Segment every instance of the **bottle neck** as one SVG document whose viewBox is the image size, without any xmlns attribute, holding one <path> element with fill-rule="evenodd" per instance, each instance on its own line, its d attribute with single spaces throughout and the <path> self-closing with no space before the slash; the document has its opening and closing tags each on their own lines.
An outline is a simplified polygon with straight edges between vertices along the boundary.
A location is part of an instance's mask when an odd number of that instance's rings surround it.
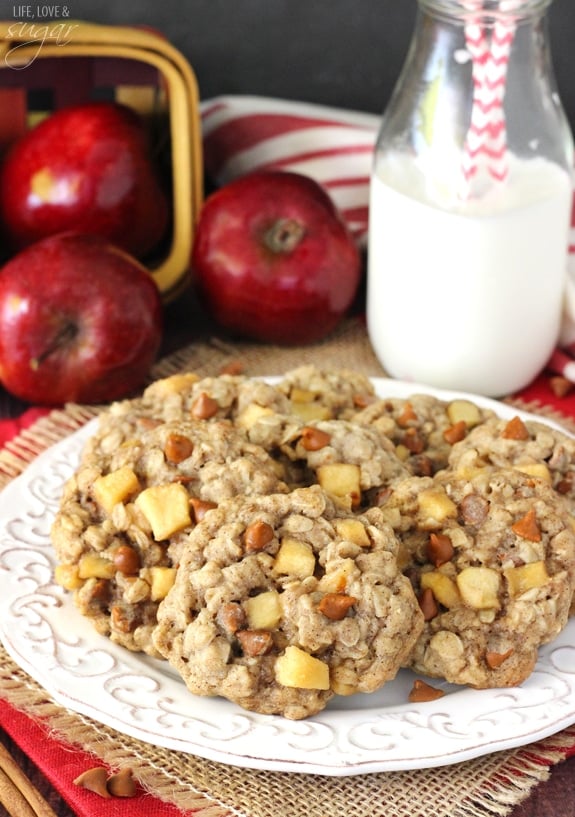
<svg viewBox="0 0 575 817">
<path fill-rule="evenodd" d="M 446 21 L 466 23 L 472 21 L 486 26 L 490 26 L 496 23 L 507 23 L 514 25 L 543 15 L 551 4 L 553 0 L 418 0 L 419 7 L 423 12 Z"/>
</svg>

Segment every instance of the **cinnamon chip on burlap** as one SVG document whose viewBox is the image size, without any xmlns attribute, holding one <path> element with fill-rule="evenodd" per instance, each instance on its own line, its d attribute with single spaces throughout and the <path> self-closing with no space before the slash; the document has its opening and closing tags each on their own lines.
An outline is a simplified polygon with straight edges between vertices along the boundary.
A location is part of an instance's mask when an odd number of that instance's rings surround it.
<svg viewBox="0 0 575 817">
<path fill-rule="evenodd" d="M 375 813 L 385 813 L 386 817 L 409 817 L 432 814 L 436 817 L 487 817 L 506 814 L 526 797 L 534 786 L 549 776 L 549 767 L 563 759 L 567 748 L 575 745 L 575 727 L 524 749 L 506 750 L 461 763 L 428 769 L 338 777 L 263 771 L 238 768 L 144 743 L 59 706 L 0 648 L 0 695 L 14 706 L 40 719 L 55 738 L 90 752 L 108 767 L 130 766 L 135 780 L 143 789 L 163 801 L 194 812 L 196 817 L 370 817 Z M 350 368 L 375 377 L 385 375 L 371 349 L 362 322 L 349 320 L 333 337 L 312 347 L 289 349 L 250 344 L 225 344 L 216 339 L 197 342 L 158 363 L 151 374 L 154 379 L 183 370 L 192 370 L 201 375 L 215 375 L 239 359 L 247 376 L 278 375 L 305 362 L 328 368 Z M 44 449 L 73 432 L 98 413 L 96 408 L 72 405 L 43 417 L 0 452 L 0 488 L 16 476 Z"/>
</svg>

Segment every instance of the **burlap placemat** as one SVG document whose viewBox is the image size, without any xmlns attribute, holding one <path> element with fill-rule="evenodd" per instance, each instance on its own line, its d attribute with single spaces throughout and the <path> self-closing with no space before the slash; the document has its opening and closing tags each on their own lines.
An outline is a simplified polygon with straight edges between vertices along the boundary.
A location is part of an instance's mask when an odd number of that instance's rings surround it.
<svg viewBox="0 0 575 817">
<path fill-rule="evenodd" d="M 575 727 L 526 748 L 504 751 L 454 765 L 431 769 L 336 778 L 241 769 L 149 745 L 59 706 L 0 648 L 0 695 L 41 722 L 56 737 L 71 745 L 83 747 L 112 768 L 130 766 L 141 785 L 151 794 L 184 810 L 193 810 L 201 817 L 364 817 L 382 812 L 388 817 L 414 817 L 433 814 L 437 817 L 503 817 L 528 795 L 534 785 L 549 777 L 549 767 L 560 761 L 575 743 Z M 330 340 L 304 349 L 289 349 L 249 344 L 227 344 L 213 338 L 203 339 L 164 359 L 153 369 L 153 378 L 181 370 L 192 370 L 204 375 L 240 368 L 248 375 L 275 375 L 308 361 L 324 367 L 352 368 L 375 377 L 384 374 L 372 351 L 361 323 L 350 321 Z M 0 488 L 20 474 L 41 451 L 76 430 L 98 412 L 98 408 L 72 405 L 50 413 L 21 434 L 0 453 Z"/>
</svg>

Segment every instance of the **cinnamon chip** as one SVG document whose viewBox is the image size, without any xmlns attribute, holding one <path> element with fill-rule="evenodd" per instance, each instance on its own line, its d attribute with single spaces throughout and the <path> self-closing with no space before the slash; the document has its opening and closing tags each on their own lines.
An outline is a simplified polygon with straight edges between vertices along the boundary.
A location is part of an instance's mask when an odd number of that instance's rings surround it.
<svg viewBox="0 0 575 817">
<path fill-rule="evenodd" d="M 511 526 L 514 533 L 522 538 L 535 542 L 541 541 L 541 530 L 538 524 L 534 508 L 530 509 L 522 518 L 518 520 Z"/>
<path fill-rule="evenodd" d="M 209 419 L 215 415 L 219 409 L 219 405 L 216 400 L 203 391 L 197 398 L 194 403 L 191 410 L 192 417 L 196 419 L 203 420 Z"/>
<path fill-rule="evenodd" d="M 424 617 L 424 621 L 430 621 L 438 615 L 439 609 L 437 602 L 431 588 L 425 588 L 419 596 L 418 600 L 420 608 Z"/>
<path fill-rule="evenodd" d="M 106 769 L 102 767 L 95 767 L 87 770 L 74 779 L 73 784 L 99 795 L 104 798 L 109 799 L 111 795 L 107 787 L 107 781 L 108 775 Z"/>
<path fill-rule="evenodd" d="M 445 695 L 444 691 L 436 688 L 419 679 L 416 679 L 408 696 L 408 700 L 412 703 L 427 702 L 439 699 Z"/>
<path fill-rule="evenodd" d="M 273 528 L 267 523 L 260 520 L 256 520 L 248 525 L 245 530 L 243 536 L 243 544 L 247 553 L 252 553 L 262 551 L 273 539 L 275 534 Z"/>
<path fill-rule="evenodd" d="M 501 435 L 504 439 L 519 440 L 526 440 L 530 439 L 530 434 L 524 422 L 519 416 L 514 416 L 506 425 Z"/>
<path fill-rule="evenodd" d="M 414 410 L 412 404 L 409 402 L 405 402 L 402 413 L 397 419 L 397 424 L 401 427 L 405 427 L 411 422 L 417 421 L 417 415 Z"/>
<path fill-rule="evenodd" d="M 555 396 L 561 398 L 569 394 L 575 386 L 573 382 L 562 376 L 554 376 L 549 379 L 550 388 Z"/>
<path fill-rule="evenodd" d="M 232 360 L 220 368 L 219 373 L 221 375 L 230 375 L 235 376 L 243 374 L 245 370 L 245 365 L 242 361 L 238 360 Z"/>
<path fill-rule="evenodd" d="M 339 621 L 344 618 L 349 610 L 358 600 L 354 597 L 340 593 L 327 593 L 321 600 L 318 605 L 318 611 L 331 620 Z"/>
<path fill-rule="evenodd" d="M 433 563 L 436 568 L 450 561 L 454 554 L 454 548 L 450 537 L 445 534 L 431 532 L 427 547 L 427 554 L 429 561 Z"/>
<path fill-rule="evenodd" d="M 307 451 L 315 451 L 320 450 L 330 444 L 332 435 L 320 429 L 307 426 L 301 429 L 300 436 L 302 447 Z"/>
<path fill-rule="evenodd" d="M 107 788 L 110 794 L 115 797 L 129 798 L 135 796 L 137 787 L 130 768 L 126 768 L 121 770 L 117 773 L 109 777 L 107 784 Z"/>
<path fill-rule="evenodd" d="M 449 444 L 452 445 L 464 439 L 467 433 L 467 425 L 464 420 L 460 420 L 448 428 L 444 430 L 443 435 L 444 440 Z"/>
<path fill-rule="evenodd" d="M 487 652 L 485 656 L 486 663 L 490 669 L 497 669 L 513 654 L 513 650 L 509 649 L 504 653 L 499 653 L 491 651 Z"/>
</svg>

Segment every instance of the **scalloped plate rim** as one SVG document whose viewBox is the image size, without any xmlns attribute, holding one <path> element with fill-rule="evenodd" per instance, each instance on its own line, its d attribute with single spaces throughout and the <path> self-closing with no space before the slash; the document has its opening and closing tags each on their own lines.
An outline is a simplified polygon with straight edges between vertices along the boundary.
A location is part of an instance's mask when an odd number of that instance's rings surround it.
<svg viewBox="0 0 575 817">
<path fill-rule="evenodd" d="M 444 685 L 447 693 L 440 701 L 417 705 L 404 703 L 406 686 L 415 676 L 404 670 L 378 693 L 339 700 L 340 704 L 302 722 L 245 712 L 224 699 L 204 699 L 188 694 L 182 682 L 159 661 L 125 650 L 96 633 L 91 624 L 76 611 L 69 597 L 51 579 L 54 559 L 47 532 L 64 479 L 73 472 L 82 444 L 97 423 L 97 418 L 43 452 L 0 493 L 0 639 L 12 659 L 63 706 L 138 740 L 243 768 L 336 776 L 430 768 L 469 760 L 495 751 L 516 748 L 549 736 L 575 723 L 575 620 L 571 620 L 556 641 L 542 648 L 535 672 L 521 688 L 478 691 Z M 371 378 L 380 396 L 405 397 L 418 393 L 430 394 L 441 399 L 468 398 L 504 417 L 517 414 L 568 432 L 560 423 L 489 398 L 383 378 Z M 42 508 L 42 496 L 34 493 L 36 486 L 49 488 L 51 505 Z M 396 702 L 386 703 L 387 690 L 393 688 Z M 110 668 L 101 670 L 96 660 L 105 659 Z M 73 631 L 63 629 L 74 621 Z"/>
</svg>

